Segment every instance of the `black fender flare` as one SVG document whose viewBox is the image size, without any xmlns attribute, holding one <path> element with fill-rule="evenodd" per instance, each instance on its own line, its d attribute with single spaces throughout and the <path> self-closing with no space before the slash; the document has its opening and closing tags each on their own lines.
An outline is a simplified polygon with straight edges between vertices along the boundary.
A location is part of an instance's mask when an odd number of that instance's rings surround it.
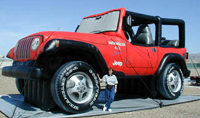
<svg viewBox="0 0 200 118">
<path fill-rule="evenodd" d="M 161 72 L 162 72 L 164 67 L 169 63 L 171 62 L 175 63 L 180 66 L 180 67 L 182 70 L 184 77 L 189 77 L 190 73 L 190 71 L 188 70 L 183 56 L 180 55 L 175 53 L 167 53 L 169 54 L 165 54 L 157 70 L 155 74 L 157 76 L 159 76 Z"/>
<path fill-rule="evenodd" d="M 84 50 L 86 52 L 87 52 L 93 55 L 101 69 L 101 71 L 103 74 L 108 72 L 107 71 L 108 67 L 107 64 L 98 48 L 95 45 L 79 41 L 70 40 L 64 39 L 53 39 L 49 41 L 45 44 L 44 48 L 44 52 L 39 56 L 41 57 L 45 57 L 43 56 L 47 57 L 52 56 L 58 51 L 61 50 L 75 50 L 73 49 Z"/>
</svg>

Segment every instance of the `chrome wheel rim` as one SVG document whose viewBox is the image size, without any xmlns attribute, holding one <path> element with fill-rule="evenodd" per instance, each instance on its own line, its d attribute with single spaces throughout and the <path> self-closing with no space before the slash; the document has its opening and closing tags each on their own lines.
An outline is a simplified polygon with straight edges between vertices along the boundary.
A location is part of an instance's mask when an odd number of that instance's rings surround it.
<svg viewBox="0 0 200 118">
<path fill-rule="evenodd" d="M 168 86 L 171 91 L 175 93 L 176 92 L 178 92 L 181 88 L 182 84 L 181 86 L 182 81 L 181 83 L 181 78 L 179 72 L 177 70 L 173 70 L 172 72 L 168 74 L 167 79 Z"/>
<path fill-rule="evenodd" d="M 91 78 L 86 74 L 82 72 L 77 72 L 73 74 L 69 77 L 69 78 L 66 84 L 66 88 L 67 94 L 72 101 L 79 104 L 85 103 L 87 101 L 91 99 L 93 91 L 94 86 L 93 85 Z"/>
</svg>

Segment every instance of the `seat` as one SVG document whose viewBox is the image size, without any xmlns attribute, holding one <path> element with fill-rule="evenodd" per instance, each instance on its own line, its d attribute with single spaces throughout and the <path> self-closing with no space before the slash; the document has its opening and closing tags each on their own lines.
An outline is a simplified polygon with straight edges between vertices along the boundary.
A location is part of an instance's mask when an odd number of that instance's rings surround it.
<svg viewBox="0 0 200 118">
<path fill-rule="evenodd" d="M 133 43 L 143 44 L 148 45 L 153 45 L 154 42 L 152 36 L 149 26 L 147 24 L 144 24 L 140 25 L 135 36 L 133 40 Z"/>
<path fill-rule="evenodd" d="M 160 44 L 165 45 L 175 47 L 179 47 L 179 40 L 164 40 L 160 42 L 162 43 Z"/>
</svg>

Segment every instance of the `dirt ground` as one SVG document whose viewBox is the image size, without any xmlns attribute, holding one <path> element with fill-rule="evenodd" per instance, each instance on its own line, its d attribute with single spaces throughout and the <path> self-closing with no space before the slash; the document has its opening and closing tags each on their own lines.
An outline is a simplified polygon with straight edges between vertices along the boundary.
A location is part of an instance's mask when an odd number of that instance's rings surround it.
<svg viewBox="0 0 200 118">
<path fill-rule="evenodd" d="M 191 75 L 192 76 L 196 76 L 200 74 L 200 68 L 196 68 L 196 69 L 193 68 L 189 68 L 189 69 L 191 72 L 190 76 Z"/>
<path fill-rule="evenodd" d="M 199 109 L 200 105 L 200 100 L 197 101 L 180 104 L 172 105 L 173 106 L 168 106 L 161 108 L 152 109 L 148 110 L 137 111 L 121 113 L 106 115 L 98 116 L 94 116 L 92 117 L 101 118 L 106 118 L 104 117 L 113 118 L 133 118 L 131 117 L 138 118 L 178 118 L 198 118 L 200 115 Z M 1 69 L 0 72 L 0 95 L 14 94 L 18 94 L 18 92 L 15 85 L 15 79 L 13 78 L 5 77 L 1 75 Z M 200 86 L 194 86 L 189 84 L 191 83 L 187 82 L 186 81 L 184 88 L 183 95 L 199 95 L 200 97 Z M 0 114 L 0 118 L 7 118 L 1 112 Z"/>
</svg>

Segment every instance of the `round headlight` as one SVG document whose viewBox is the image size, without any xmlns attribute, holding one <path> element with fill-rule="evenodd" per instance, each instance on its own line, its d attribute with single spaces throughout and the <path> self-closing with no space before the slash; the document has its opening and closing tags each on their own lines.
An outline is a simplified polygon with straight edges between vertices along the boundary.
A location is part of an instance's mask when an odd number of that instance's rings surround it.
<svg viewBox="0 0 200 118">
<path fill-rule="evenodd" d="M 32 41 L 31 47 L 32 45 L 32 50 L 36 50 L 38 47 L 40 43 L 40 38 L 38 37 L 36 38 Z"/>
</svg>

